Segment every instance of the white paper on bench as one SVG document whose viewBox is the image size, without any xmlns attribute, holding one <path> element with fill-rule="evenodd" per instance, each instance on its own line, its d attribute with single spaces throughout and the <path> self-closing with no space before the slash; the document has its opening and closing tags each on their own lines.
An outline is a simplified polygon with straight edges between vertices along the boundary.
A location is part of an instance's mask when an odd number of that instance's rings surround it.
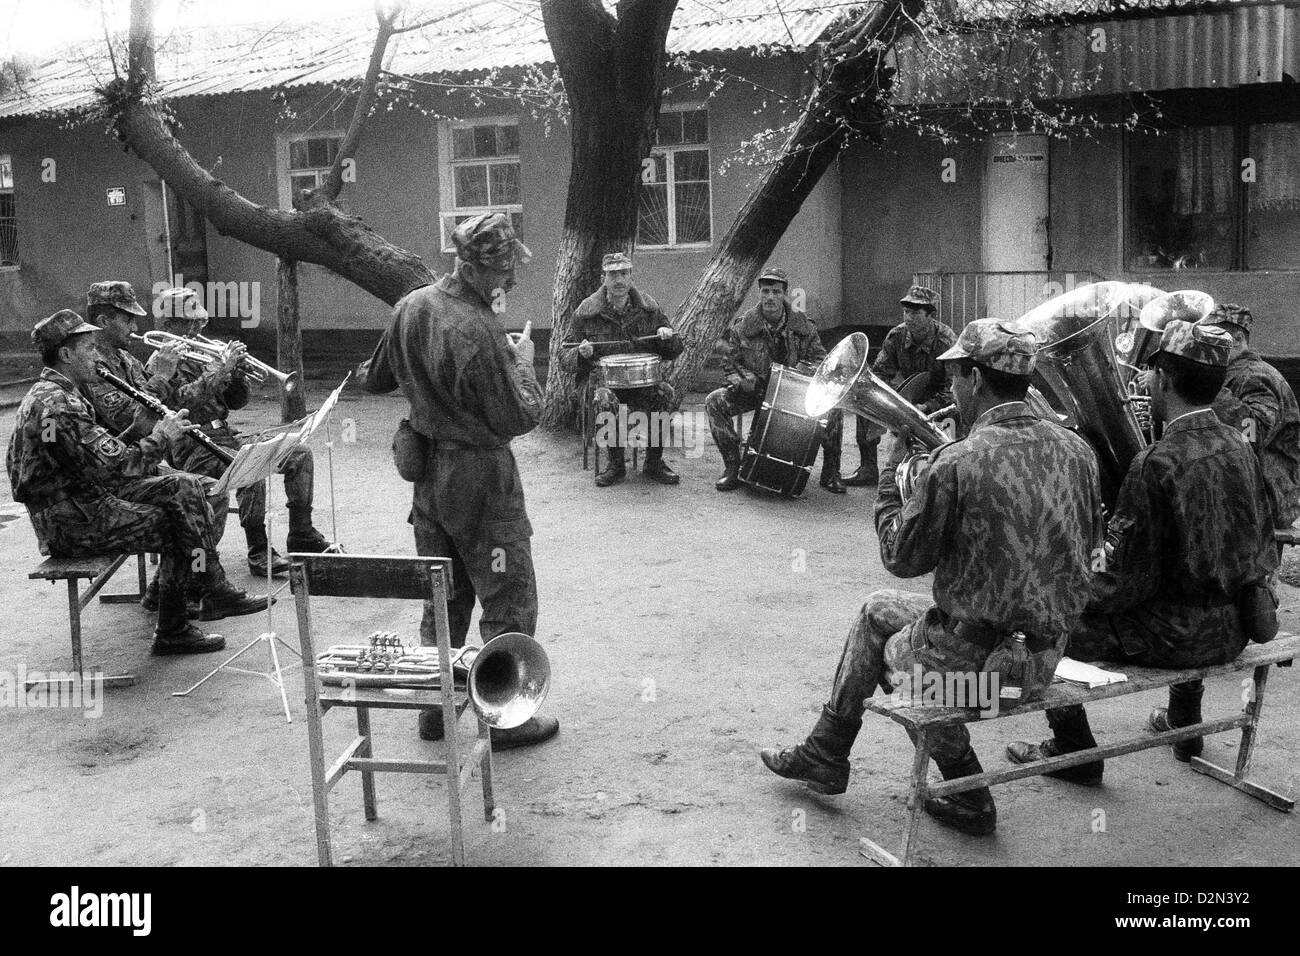
<svg viewBox="0 0 1300 956">
<path fill-rule="evenodd" d="M 1056 679 L 1078 684 L 1085 685 L 1090 689 L 1126 681 L 1127 677 L 1122 673 L 1106 671 L 1094 665 L 1063 657 L 1058 664 L 1055 671 Z"/>
</svg>

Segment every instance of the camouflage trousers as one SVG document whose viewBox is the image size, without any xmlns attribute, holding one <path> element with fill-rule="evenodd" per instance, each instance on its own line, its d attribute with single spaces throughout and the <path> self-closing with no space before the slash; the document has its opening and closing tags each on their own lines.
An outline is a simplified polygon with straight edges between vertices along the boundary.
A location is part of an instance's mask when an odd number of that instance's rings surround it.
<svg viewBox="0 0 1300 956">
<path fill-rule="evenodd" d="M 955 636 L 951 619 L 933 604 L 931 596 L 893 589 L 882 589 L 869 594 L 846 639 L 827 705 L 837 717 L 860 721 L 865 711 L 865 702 L 879 687 L 888 692 L 913 677 L 914 667 L 919 665 L 922 673 L 965 673 L 981 671 L 989 651 Z M 932 729 L 929 733 L 932 757 L 939 766 L 955 763 L 965 754 L 971 741 L 964 725 Z"/>
<path fill-rule="evenodd" d="M 740 439 L 733 421 L 736 415 L 757 410 L 761 406 L 764 396 L 760 391 L 746 392 L 731 385 L 713 391 L 706 397 L 705 408 L 713 441 L 722 455 L 724 462 L 732 458 L 740 460 Z M 822 440 L 824 459 L 838 462 L 841 450 L 843 409 L 833 409 L 827 416 L 827 421 Z"/>
<path fill-rule="evenodd" d="M 31 516 L 39 538 L 47 541 L 50 555 L 65 557 L 110 553 L 152 551 L 160 554 L 158 580 L 161 593 L 185 588 L 192 569 L 203 569 L 205 578 L 219 569 L 211 567 L 207 556 L 214 555 L 213 516 L 204 493 L 203 484 L 191 474 L 173 474 L 127 481 L 102 497 L 65 500 Z"/>
<path fill-rule="evenodd" d="M 496 448 L 440 447 L 432 441 L 423 479 L 415 483 L 413 505 L 409 520 L 413 527 L 418 555 L 451 557 L 453 584 L 448 604 L 451 645 L 458 648 L 465 644 L 476 600 L 481 603 L 480 635 L 484 642 L 503 633 L 518 631 L 534 637 L 538 618 L 538 598 L 530 544 L 532 529 L 527 516 L 521 480 L 509 445 Z M 420 629 L 422 644 L 436 644 L 435 609 L 426 601 Z"/>
<path fill-rule="evenodd" d="M 314 460 L 311 450 L 300 446 L 290 453 L 280 471 L 283 476 L 286 499 L 291 510 L 300 507 L 310 508 L 313 502 L 314 484 Z M 264 525 L 266 486 L 264 480 L 240 489 L 236 493 L 240 524 L 245 528 Z M 208 450 L 194 443 L 175 463 L 177 468 L 212 477 L 220 477 L 228 466 Z M 214 442 L 235 451 L 243 444 L 233 436 L 214 436 Z"/>
</svg>

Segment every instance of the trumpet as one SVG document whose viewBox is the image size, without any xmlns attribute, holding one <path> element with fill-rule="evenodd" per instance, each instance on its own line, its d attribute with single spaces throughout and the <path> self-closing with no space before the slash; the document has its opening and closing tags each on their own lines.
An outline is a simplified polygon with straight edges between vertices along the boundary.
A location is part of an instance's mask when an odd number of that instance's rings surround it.
<svg viewBox="0 0 1300 956">
<path fill-rule="evenodd" d="M 219 361 L 228 343 L 219 342 L 200 335 L 186 338 L 163 331 L 153 330 L 140 335 L 132 334 L 131 338 L 136 339 L 155 349 L 179 345 L 183 356 L 203 364 L 214 364 Z M 297 372 L 285 373 L 249 355 L 243 355 L 237 368 L 246 376 L 255 382 L 262 383 L 269 378 L 274 379 L 286 393 L 297 387 Z"/>
</svg>

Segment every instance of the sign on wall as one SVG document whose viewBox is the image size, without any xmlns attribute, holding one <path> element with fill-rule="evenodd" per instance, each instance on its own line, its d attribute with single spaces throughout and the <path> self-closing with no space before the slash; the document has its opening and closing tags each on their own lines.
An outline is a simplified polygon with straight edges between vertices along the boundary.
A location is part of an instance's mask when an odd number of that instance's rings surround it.
<svg viewBox="0 0 1300 956">
<path fill-rule="evenodd" d="M 106 189 L 107 203 L 110 206 L 122 206 L 126 205 L 126 192 L 125 187 L 110 187 Z"/>
</svg>

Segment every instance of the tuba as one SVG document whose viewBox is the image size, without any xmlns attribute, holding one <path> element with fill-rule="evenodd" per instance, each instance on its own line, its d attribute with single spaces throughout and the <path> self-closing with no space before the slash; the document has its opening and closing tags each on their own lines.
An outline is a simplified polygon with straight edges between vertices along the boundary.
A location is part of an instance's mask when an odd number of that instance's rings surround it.
<svg viewBox="0 0 1300 956">
<path fill-rule="evenodd" d="M 518 632 L 508 632 L 493 638 L 481 647 L 467 649 L 461 659 L 470 661 L 467 690 L 470 701 L 479 717 L 490 727 L 504 729 L 520 726 L 531 718 L 542 705 L 549 690 L 551 673 L 548 656 L 540 643 L 528 635 Z"/>
<path fill-rule="evenodd" d="M 1039 343 L 1034 383 L 1068 426 L 1087 439 L 1097 453 L 1103 501 L 1112 509 L 1132 458 L 1147 445 L 1117 362 L 1114 328 L 1133 320 L 1144 305 L 1162 294 L 1150 286 L 1118 282 L 1102 282 L 1082 286 L 1039 305 L 1018 320 L 1018 324 L 1035 335 Z"/>
</svg>

